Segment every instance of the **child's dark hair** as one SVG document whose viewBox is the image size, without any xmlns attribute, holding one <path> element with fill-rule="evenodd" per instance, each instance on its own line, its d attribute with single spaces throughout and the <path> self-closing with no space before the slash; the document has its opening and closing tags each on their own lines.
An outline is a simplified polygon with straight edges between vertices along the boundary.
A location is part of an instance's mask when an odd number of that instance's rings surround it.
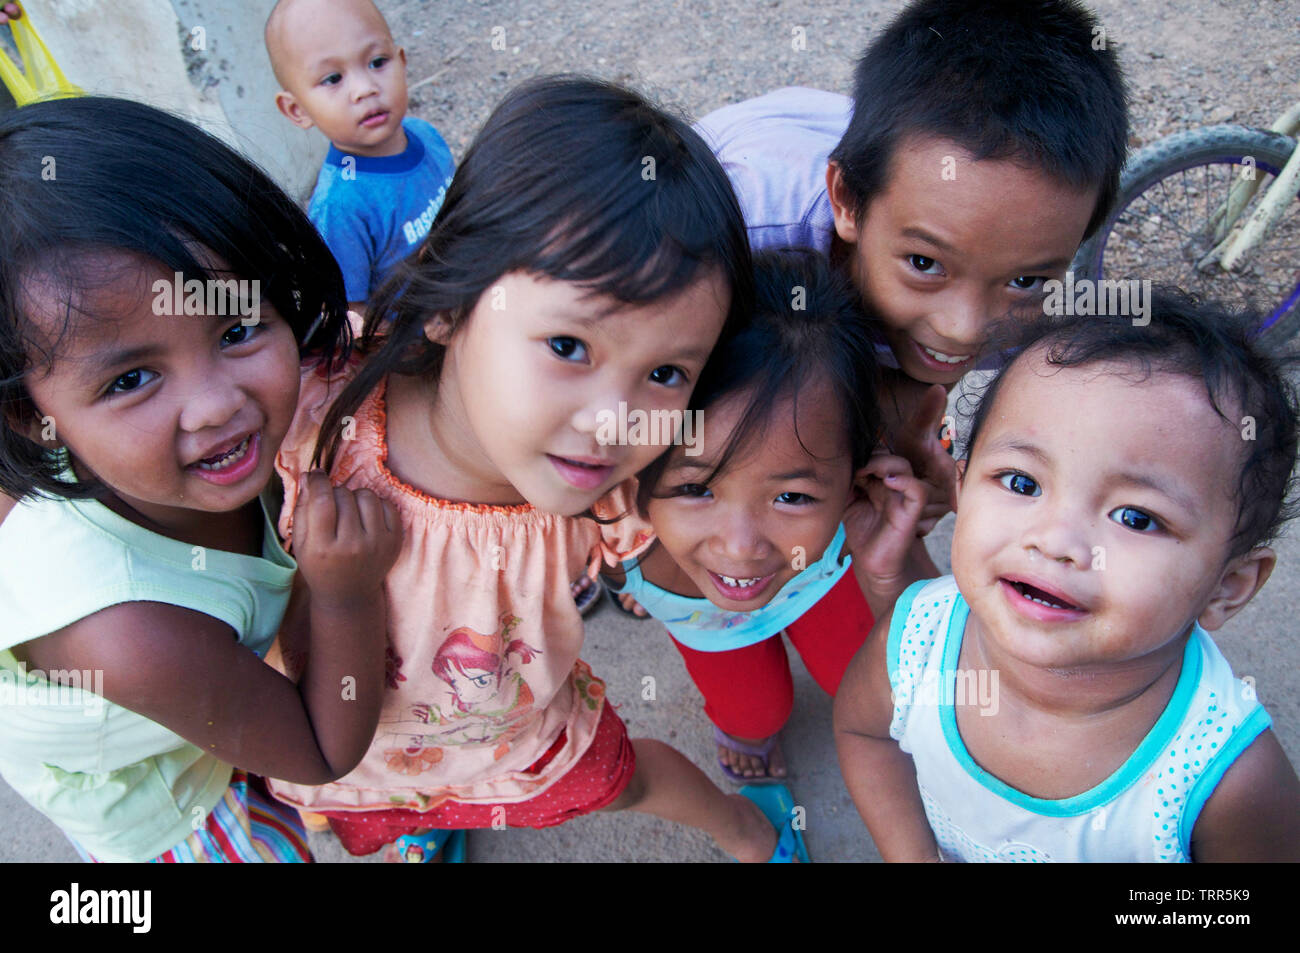
<svg viewBox="0 0 1300 953">
<path fill-rule="evenodd" d="M 28 438 L 26 428 L 39 417 L 23 378 L 56 360 L 60 341 L 89 316 L 82 309 L 104 270 L 84 268 L 89 255 L 133 254 L 157 261 L 165 270 L 203 281 L 233 276 L 260 281 L 260 298 L 270 303 L 293 330 L 301 352 L 333 361 L 346 355 L 349 340 L 344 287 L 340 269 L 309 219 L 266 175 L 219 140 L 187 122 L 146 105 L 114 98 L 80 97 L 32 104 L 0 116 L 0 371 L 0 405 L 7 425 L 0 427 L 0 491 L 18 499 L 35 493 L 83 499 L 100 491 L 97 485 L 60 479 L 65 456 Z M 25 283 L 37 277 L 57 289 L 64 323 L 54 335 L 39 333 L 25 317 Z M 230 271 L 222 276 L 214 270 L 209 253 Z"/>
<path fill-rule="evenodd" d="M 756 301 L 754 315 L 746 327 L 713 352 L 691 399 L 691 409 L 703 410 L 730 394 L 751 390 L 747 404 L 705 484 L 716 478 L 753 435 L 766 427 L 776 404 L 792 396 L 797 421 L 799 395 L 821 381 L 831 385 L 848 438 L 853 470 L 865 465 L 875 448 L 883 422 L 877 398 L 880 374 L 874 347 L 883 340 L 861 309 L 861 300 L 846 276 L 831 269 L 824 257 L 812 251 L 789 249 L 757 253 L 754 262 Z M 639 475 L 638 507 L 644 513 L 672 452 L 660 456 Z"/>
<path fill-rule="evenodd" d="M 359 348 L 373 354 L 336 400 L 322 426 L 315 457 L 329 467 L 341 436 L 340 421 L 354 411 L 385 376 L 394 372 L 438 379 L 446 349 L 426 339 L 423 326 L 432 315 L 443 315 L 453 335 L 470 314 L 481 294 L 508 272 L 523 271 L 579 285 L 627 304 L 646 303 L 683 289 L 708 270 L 717 269 L 730 289 L 731 304 L 723 334 L 724 340 L 752 307 L 751 259 L 742 214 L 727 177 L 707 145 L 685 120 L 664 113 L 633 91 L 584 77 L 554 76 L 528 81 L 511 91 L 488 118 L 460 164 L 430 232 L 419 251 L 400 265 L 370 304 Z"/>
<path fill-rule="evenodd" d="M 829 158 L 838 163 L 860 219 L 872 198 L 883 189 L 903 139 L 915 135 L 934 136 L 955 141 L 978 159 L 1026 159 L 1055 178 L 1077 188 L 1100 187 L 1099 199 L 1084 236 L 1088 237 L 1102 224 L 1114 200 L 1127 147 L 1128 121 L 1125 84 L 1117 58 L 1092 14 L 1074 0 L 919 0 L 908 5 L 867 48 L 855 71 L 853 115 L 846 132 Z"/>
<path fill-rule="evenodd" d="M 1212 408 L 1236 429 L 1246 425 L 1230 412 L 1253 418 L 1253 439 L 1245 439 L 1240 479 L 1235 494 L 1238 501 L 1238 516 L 1230 556 L 1240 555 L 1275 538 L 1282 525 L 1299 513 L 1293 470 L 1297 456 L 1300 414 L 1296 390 L 1285 375 L 1300 364 L 1297 360 L 1272 358 L 1251 340 L 1251 331 L 1261 322 L 1258 314 L 1230 312 L 1218 303 L 1200 300 L 1175 289 L 1157 289 L 1151 297 L 1148 325 L 1134 325 L 1132 318 L 1115 315 L 1067 318 L 1046 316 L 1027 324 L 1002 324 L 990 344 L 997 351 L 1014 355 L 982 392 L 969 424 L 963 455 L 969 459 L 1008 370 L 1026 349 L 1041 350 L 1050 367 L 1078 367 L 1113 361 L 1133 368 L 1139 381 L 1159 372 L 1183 376 L 1203 382 Z"/>
</svg>

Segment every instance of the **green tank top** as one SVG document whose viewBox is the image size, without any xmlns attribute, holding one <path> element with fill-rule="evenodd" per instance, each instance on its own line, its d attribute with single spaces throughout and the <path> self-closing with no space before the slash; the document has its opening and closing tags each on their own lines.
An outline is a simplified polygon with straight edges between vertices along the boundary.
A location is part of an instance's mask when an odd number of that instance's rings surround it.
<svg viewBox="0 0 1300 953">
<path fill-rule="evenodd" d="M 261 657 L 271 646 L 287 605 L 297 564 L 281 547 L 264 497 L 263 553 L 258 557 L 196 547 L 146 530 L 93 500 L 37 499 L 20 502 L 0 524 L 0 774 L 23 797 L 99 860 L 148 861 L 189 837 L 224 794 L 232 768 L 161 725 L 101 697 L 102 674 L 80 670 L 52 680 L 18 662 L 11 648 L 55 631 L 108 606 L 135 601 L 161 602 L 201 612 L 231 625 L 241 643 Z"/>
</svg>

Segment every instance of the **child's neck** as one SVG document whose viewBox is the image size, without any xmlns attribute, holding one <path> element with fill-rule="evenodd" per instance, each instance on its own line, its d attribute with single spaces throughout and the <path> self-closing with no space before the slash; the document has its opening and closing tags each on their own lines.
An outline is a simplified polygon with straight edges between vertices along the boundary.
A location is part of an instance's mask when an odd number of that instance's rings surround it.
<svg viewBox="0 0 1300 953">
<path fill-rule="evenodd" d="M 349 147 L 345 148 L 333 143 L 334 147 L 344 154 L 360 156 L 366 158 L 381 158 L 402 154 L 407 148 L 409 143 L 406 132 L 403 126 L 399 124 L 393 135 L 382 143 L 360 149 Z"/>
<path fill-rule="evenodd" d="M 1168 706 L 1180 678 L 1186 639 L 1176 640 L 1167 650 L 1128 665 L 1083 670 L 1045 670 L 1011 659 L 983 638 L 977 618 L 969 617 L 958 662 L 958 671 L 979 674 L 988 671 L 992 697 L 955 706 L 958 733 L 971 757 L 987 772 L 1030 796 L 1052 800 L 1066 799 L 1093 789 L 1119 770 L 1143 742 Z M 965 685 L 986 683 L 967 674 Z"/>
<path fill-rule="evenodd" d="M 1136 705 L 1152 705 L 1162 711 L 1172 694 L 1180 673 L 1187 638 L 1174 640 L 1155 653 L 1124 663 L 1065 669 L 1049 669 L 1031 665 L 1010 656 L 984 635 L 982 625 L 973 613 L 968 619 L 960 655 L 959 668 L 999 672 L 999 690 L 1014 704 L 1057 718 L 1089 719 Z"/>
<path fill-rule="evenodd" d="M 180 542 L 213 550 L 256 556 L 262 555 L 264 522 L 260 501 L 256 498 L 234 512 L 211 513 L 174 507 L 160 508 L 134 505 L 110 492 L 99 500 L 112 512 L 145 529 Z"/>
<path fill-rule="evenodd" d="M 518 505 L 526 502 L 514 487 L 492 466 L 475 440 L 466 416 L 453 395 L 442 393 L 434 383 L 414 376 L 389 374 L 385 399 L 387 424 L 388 469 L 398 479 L 422 493 L 441 500 L 489 505 Z"/>
</svg>

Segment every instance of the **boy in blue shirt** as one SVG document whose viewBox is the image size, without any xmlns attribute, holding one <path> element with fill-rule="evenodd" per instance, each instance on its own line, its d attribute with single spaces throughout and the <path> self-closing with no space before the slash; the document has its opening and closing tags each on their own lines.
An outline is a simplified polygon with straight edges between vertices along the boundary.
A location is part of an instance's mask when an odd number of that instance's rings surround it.
<svg viewBox="0 0 1300 953">
<path fill-rule="evenodd" d="M 350 305 L 360 311 L 395 264 L 418 248 L 442 203 L 455 168 L 449 148 L 433 125 L 408 116 L 404 50 L 396 45 L 386 22 L 371 0 L 280 0 L 266 22 L 265 41 L 275 75 L 283 87 L 276 97 L 277 106 L 288 119 L 303 129 L 318 127 L 332 145 L 318 177 L 308 212 L 341 266 Z"/>
</svg>

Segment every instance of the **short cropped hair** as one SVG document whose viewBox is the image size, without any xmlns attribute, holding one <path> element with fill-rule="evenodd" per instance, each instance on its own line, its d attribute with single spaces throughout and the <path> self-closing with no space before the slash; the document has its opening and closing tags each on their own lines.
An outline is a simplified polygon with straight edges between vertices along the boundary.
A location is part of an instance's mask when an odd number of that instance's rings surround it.
<svg viewBox="0 0 1300 953">
<path fill-rule="evenodd" d="M 934 136 L 954 141 L 978 159 L 1014 159 L 1030 162 L 1052 177 L 1077 188 L 1100 187 L 1099 199 L 1083 237 L 1091 236 L 1103 222 L 1114 202 L 1127 149 L 1128 119 L 1126 88 L 1116 54 L 1093 15 L 1074 0 L 920 0 L 907 6 L 867 48 L 855 71 L 853 118 L 830 158 L 838 164 L 860 220 L 872 198 L 883 190 L 900 144 L 909 136 Z"/>
<path fill-rule="evenodd" d="M 990 342 L 991 352 L 1012 356 L 983 391 L 971 419 L 962 456 L 971 457 L 1007 372 L 1027 349 L 1041 352 L 1050 367 L 1078 367 L 1114 362 L 1129 366 L 1143 379 L 1159 373 L 1183 376 L 1203 383 L 1211 405 L 1222 418 L 1238 428 L 1242 423 L 1227 413 L 1237 411 L 1254 419 L 1254 439 L 1245 440 L 1239 481 L 1235 491 L 1239 514 L 1229 556 L 1238 556 L 1275 539 L 1282 526 L 1300 512 L 1294 471 L 1298 446 L 1298 409 L 1296 388 L 1287 375 L 1300 367 L 1298 359 L 1272 357 L 1251 337 L 1261 318 L 1257 314 L 1230 311 L 1218 303 L 1201 300 L 1175 289 L 1163 288 L 1152 293 L 1148 325 L 1135 326 L 1131 318 L 1117 315 L 1078 317 L 1045 316 L 1028 323 L 1007 321 L 996 330 Z"/>
</svg>

